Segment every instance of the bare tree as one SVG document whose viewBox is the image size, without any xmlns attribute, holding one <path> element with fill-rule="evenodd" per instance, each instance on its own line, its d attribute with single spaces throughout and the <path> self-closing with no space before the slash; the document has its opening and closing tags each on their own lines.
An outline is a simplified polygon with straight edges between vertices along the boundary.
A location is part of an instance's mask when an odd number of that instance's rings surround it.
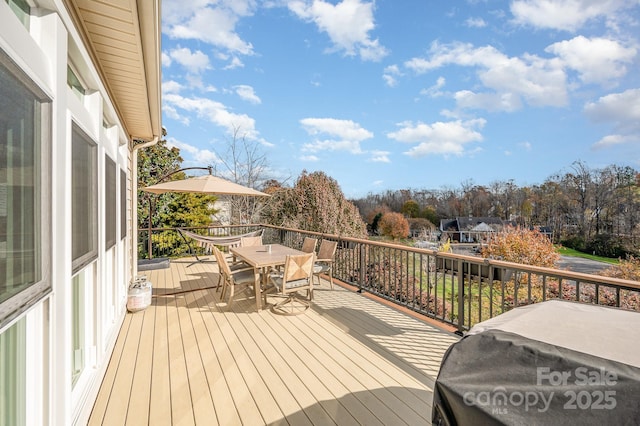
<svg viewBox="0 0 640 426">
<path fill-rule="evenodd" d="M 247 139 L 246 135 L 239 126 L 234 126 L 232 136 L 227 140 L 226 151 L 222 153 L 214 150 L 219 162 L 210 165 L 215 173 L 227 179 L 239 184 L 256 189 L 263 189 L 264 185 L 269 181 L 267 156 L 262 150 L 262 146 L 258 141 Z M 261 197 L 241 196 L 229 196 L 228 200 L 229 218 L 232 224 L 252 223 L 257 220 L 264 205 L 264 201 Z"/>
<path fill-rule="evenodd" d="M 573 173 L 567 173 L 564 177 L 564 182 L 569 191 L 570 196 L 574 202 L 574 216 L 577 220 L 579 233 L 586 241 L 589 237 L 590 231 L 587 221 L 587 216 L 590 205 L 590 199 L 593 187 L 593 172 L 586 164 L 580 161 L 575 161 L 571 166 Z"/>
</svg>

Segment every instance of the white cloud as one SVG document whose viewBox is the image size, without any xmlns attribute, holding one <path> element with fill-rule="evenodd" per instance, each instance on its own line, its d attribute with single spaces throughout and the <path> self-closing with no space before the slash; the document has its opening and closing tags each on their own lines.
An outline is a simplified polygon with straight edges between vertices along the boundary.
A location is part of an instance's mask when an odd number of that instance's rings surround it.
<svg viewBox="0 0 640 426">
<path fill-rule="evenodd" d="M 238 85 L 234 87 L 237 95 L 242 99 L 254 104 L 260 104 L 261 100 L 255 93 L 253 87 L 246 85 Z"/>
<path fill-rule="evenodd" d="M 167 53 L 171 60 L 176 62 L 188 69 L 190 73 L 200 73 L 210 68 L 210 65 L 208 56 L 199 50 L 192 51 L 188 48 L 179 48 L 173 49 Z"/>
<path fill-rule="evenodd" d="M 602 97 L 596 101 L 587 103 L 584 108 L 585 114 L 593 121 L 597 123 L 608 122 L 613 124 L 617 132 L 628 134 L 635 134 L 640 137 L 640 89 L 630 89 L 620 93 L 613 93 Z"/>
<path fill-rule="evenodd" d="M 640 88 L 636 89 L 630 89 L 620 93 L 615 93 L 604 96 L 593 102 L 586 104 L 584 109 L 586 114 L 592 121 L 597 123 L 606 122 L 612 123 L 617 134 L 609 135 L 604 137 L 593 146 L 595 148 L 601 148 L 633 141 L 640 141 Z"/>
<path fill-rule="evenodd" d="M 238 68 L 242 68 L 244 67 L 244 63 L 237 57 L 235 55 L 223 69 L 228 70 L 230 70 Z"/>
<path fill-rule="evenodd" d="M 361 142 L 373 137 L 373 133 L 363 128 L 357 123 L 350 120 L 344 120 L 329 118 L 306 118 L 299 121 L 307 133 L 312 136 L 325 135 L 330 137 L 326 139 L 317 139 L 303 146 L 303 150 L 312 152 L 325 151 L 346 151 L 355 154 L 359 154 L 363 153 L 360 146 Z"/>
<path fill-rule="evenodd" d="M 397 141 L 412 144 L 418 144 L 404 153 L 414 157 L 420 157 L 435 154 L 447 155 L 452 154 L 457 155 L 461 155 L 465 153 L 465 145 L 474 142 L 479 142 L 483 140 L 482 135 L 476 130 L 484 127 L 486 120 L 480 118 L 465 121 L 459 120 L 447 122 L 436 122 L 432 124 L 427 124 L 419 122 L 415 124 L 409 121 L 397 124 L 401 128 L 397 131 L 388 133 L 388 137 Z"/>
<path fill-rule="evenodd" d="M 388 87 L 395 87 L 397 84 L 397 78 L 403 75 L 400 70 L 400 69 L 396 64 L 385 67 L 383 74 L 383 78 Z"/>
<path fill-rule="evenodd" d="M 520 147 L 526 151 L 530 151 L 532 150 L 532 146 L 530 142 L 522 142 L 518 144 Z"/>
<path fill-rule="evenodd" d="M 207 6 L 210 0 L 194 0 L 190 1 L 190 7 L 188 8 L 184 6 L 184 0 L 162 0 L 162 26 L 164 27 L 168 25 L 174 25 L 187 19 L 194 14 L 194 10 L 199 10 Z"/>
<path fill-rule="evenodd" d="M 162 94 L 164 95 L 170 93 L 178 93 L 183 89 L 183 85 L 173 80 L 168 80 L 170 81 L 166 81 L 162 82 Z"/>
<path fill-rule="evenodd" d="M 171 65 L 172 61 L 170 57 L 167 53 L 163 51 L 161 54 L 161 63 L 163 67 L 167 67 Z"/>
<path fill-rule="evenodd" d="M 374 162 L 390 163 L 391 161 L 389 157 L 390 153 L 389 151 L 374 150 L 370 152 L 371 157 L 370 157 L 369 161 Z"/>
<path fill-rule="evenodd" d="M 378 61 L 388 54 L 387 49 L 380 45 L 378 39 L 371 39 L 369 34 L 375 27 L 373 12 L 374 4 L 357 0 L 343 0 L 335 4 L 330 3 L 323 0 L 295 0 L 288 3 L 289 9 L 297 16 L 305 21 L 315 23 L 319 30 L 327 33 L 334 46 L 333 50 L 340 50 L 349 56 L 359 55 L 363 60 L 372 61 Z"/>
<path fill-rule="evenodd" d="M 437 80 L 435 84 L 430 87 L 426 89 L 421 90 L 420 93 L 421 95 L 425 95 L 433 98 L 440 97 L 444 94 L 440 89 L 445 86 L 446 82 L 446 80 L 444 77 L 440 76 Z"/>
<path fill-rule="evenodd" d="M 430 49 L 431 59 L 415 58 L 405 62 L 405 66 L 417 73 L 420 74 L 448 65 L 453 64 L 463 66 L 481 66 L 488 68 L 507 62 L 509 58 L 492 46 L 487 46 L 476 48 L 471 43 L 463 43 L 441 44 L 437 42 L 432 42 Z"/>
<path fill-rule="evenodd" d="M 186 126 L 190 125 L 190 121 L 189 117 L 181 115 L 174 107 L 166 103 L 163 103 L 162 110 L 167 117 L 180 122 Z"/>
<path fill-rule="evenodd" d="M 171 137 L 167 138 L 167 145 L 170 147 L 175 147 L 179 148 L 182 152 L 186 152 L 190 154 L 192 158 L 197 159 L 198 162 L 202 164 L 213 164 L 219 162 L 217 155 L 212 151 L 204 149 L 201 149 Z"/>
<path fill-rule="evenodd" d="M 455 93 L 454 96 L 458 107 L 468 109 L 483 109 L 489 111 L 501 111 L 512 112 L 520 109 L 522 106 L 521 98 L 515 94 L 511 93 L 477 93 L 467 90 L 463 90 Z"/>
<path fill-rule="evenodd" d="M 514 21 L 518 24 L 542 28 L 562 30 L 574 32 L 590 20 L 599 19 L 614 20 L 617 13 L 626 8 L 637 4 L 637 0 L 516 0 L 511 3 L 510 9 L 514 17 Z"/>
<path fill-rule="evenodd" d="M 162 98 L 165 105 L 176 110 L 182 110 L 188 112 L 195 113 L 199 118 L 207 120 L 212 123 L 225 129 L 228 135 L 233 135 L 235 130 L 239 129 L 241 136 L 251 140 L 256 140 L 267 145 L 259 136 L 259 132 L 255 129 L 255 120 L 245 114 L 237 114 L 228 110 L 226 106 L 219 102 L 214 101 L 210 99 L 197 97 L 189 98 L 181 96 L 177 94 L 168 94 Z"/>
<path fill-rule="evenodd" d="M 637 52 L 636 48 L 624 46 L 617 41 L 603 38 L 587 38 L 583 36 L 578 36 L 573 39 L 555 43 L 547 47 L 545 51 L 556 54 L 566 66 L 578 72 L 581 80 L 585 83 L 605 83 L 623 76 L 628 72 L 625 64 L 631 64 Z"/>
<path fill-rule="evenodd" d="M 465 21 L 465 25 L 471 28 L 482 28 L 487 26 L 487 23 L 481 18 L 469 18 Z"/>
<path fill-rule="evenodd" d="M 558 59 L 544 59 L 534 55 L 525 54 L 521 57 L 509 57 L 492 46 L 475 47 L 471 44 L 459 43 L 444 45 L 434 42 L 430 48 L 430 58 L 413 58 L 403 65 L 419 74 L 449 65 L 454 65 L 479 68 L 477 74 L 483 85 L 492 91 L 483 93 L 468 91 L 458 91 L 455 96 L 460 107 L 479 108 L 494 110 L 513 111 L 520 108 L 523 102 L 533 106 L 565 106 L 568 100 L 566 81 L 566 75 Z"/>
<path fill-rule="evenodd" d="M 255 0 L 225 0 L 214 2 L 203 0 L 190 1 L 187 8 L 184 2 L 179 0 L 163 0 L 163 27 L 169 36 L 176 39 L 192 39 L 199 40 L 230 52 L 245 55 L 253 55 L 253 48 L 252 44 L 243 40 L 236 32 L 236 25 L 240 17 L 252 16 L 256 7 Z"/>
<path fill-rule="evenodd" d="M 361 141 L 373 137 L 373 134 L 356 123 L 350 120 L 345 120 L 329 118 L 306 118 L 299 121 L 310 135 L 314 135 L 323 133 L 347 139 L 351 139 Z"/>
<path fill-rule="evenodd" d="M 301 161 L 310 162 L 315 162 L 319 161 L 319 158 L 317 156 L 313 155 L 307 155 L 299 157 Z"/>
<path fill-rule="evenodd" d="M 640 135 L 623 135 L 616 134 L 612 135 L 608 135 L 604 137 L 590 147 L 594 150 L 604 149 L 619 145 L 634 143 L 640 143 Z"/>
</svg>

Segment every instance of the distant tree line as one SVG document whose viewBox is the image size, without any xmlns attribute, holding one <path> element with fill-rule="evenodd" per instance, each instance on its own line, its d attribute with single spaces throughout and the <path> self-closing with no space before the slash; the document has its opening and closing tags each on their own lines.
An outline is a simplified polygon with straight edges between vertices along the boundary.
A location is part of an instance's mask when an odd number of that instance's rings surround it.
<svg viewBox="0 0 640 426">
<path fill-rule="evenodd" d="M 612 165 L 599 169 L 588 167 L 584 162 L 576 161 L 567 170 L 550 176 L 542 184 L 520 187 L 511 180 L 494 182 L 486 186 L 476 184 L 471 180 L 463 181 L 459 187 L 446 187 L 439 189 L 407 189 L 368 195 L 352 201 L 358 207 L 363 218 L 370 226 L 386 212 L 401 213 L 410 220 L 418 218 L 426 219 L 437 228 L 441 219 L 469 216 L 478 217 L 496 217 L 514 222 L 525 228 L 543 226 L 550 228 L 555 242 L 583 251 L 611 257 L 623 257 L 627 254 L 638 254 L 640 242 L 640 173 L 632 167 Z"/>
</svg>

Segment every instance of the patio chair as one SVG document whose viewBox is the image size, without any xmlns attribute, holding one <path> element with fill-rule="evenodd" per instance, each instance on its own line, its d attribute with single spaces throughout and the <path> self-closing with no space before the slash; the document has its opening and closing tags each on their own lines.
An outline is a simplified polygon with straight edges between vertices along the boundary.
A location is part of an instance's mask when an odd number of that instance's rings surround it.
<svg viewBox="0 0 640 426">
<path fill-rule="evenodd" d="M 219 272 L 223 280 L 223 287 L 221 295 L 221 300 L 224 300 L 227 291 L 229 291 L 227 308 L 230 309 L 233 303 L 235 291 L 235 287 L 239 285 L 243 285 L 247 287 L 251 287 L 255 285 L 255 272 L 254 268 L 248 265 L 246 267 L 231 269 L 231 268 L 224 255 L 218 248 L 214 246 L 213 251 L 219 266 Z"/>
<path fill-rule="evenodd" d="M 252 266 L 245 262 L 241 260 L 237 260 L 235 256 L 229 259 L 228 255 L 221 251 L 216 247 L 211 248 L 217 263 L 219 258 L 215 254 L 214 248 L 219 251 L 220 255 L 226 260 L 227 265 L 232 272 L 252 268 Z M 216 291 L 220 291 L 221 286 L 224 291 L 224 285 L 220 286 L 223 278 L 222 268 L 219 266 L 220 273 L 219 273 L 217 286 L 216 287 Z"/>
<path fill-rule="evenodd" d="M 328 273 L 330 278 L 330 286 L 333 291 L 333 281 L 332 272 L 335 254 L 337 247 L 337 242 L 324 239 L 321 242 L 318 254 L 317 259 L 314 265 L 313 274 L 318 280 L 318 285 L 320 285 L 320 276 L 318 275 Z"/>
<path fill-rule="evenodd" d="M 188 246 L 189 253 L 197 259 L 186 267 L 189 267 L 200 262 L 205 263 L 208 259 L 199 257 L 196 251 L 191 245 L 191 241 L 195 242 L 197 246 L 203 248 L 207 253 L 212 252 L 212 246 L 233 247 L 239 245 L 242 237 L 248 237 L 261 236 L 263 232 L 262 229 L 239 235 L 231 236 L 206 236 L 200 235 L 182 228 L 176 228 L 179 234 Z"/>
<path fill-rule="evenodd" d="M 240 247 L 253 246 L 259 246 L 263 245 L 262 236 L 263 235 L 261 235 L 257 236 L 243 237 L 240 239 Z"/>
<path fill-rule="evenodd" d="M 301 250 L 302 251 L 306 253 L 314 253 L 317 242 L 317 239 L 308 237 L 305 237 L 303 241 L 303 242 Z"/>
<path fill-rule="evenodd" d="M 277 291 L 276 295 L 284 297 L 283 300 L 272 306 L 272 312 L 284 315 L 297 315 L 303 313 L 308 309 L 313 298 L 313 284 L 312 280 L 313 268 L 315 257 L 314 252 L 300 255 L 289 255 L 286 258 L 283 274 L 271 274 L 269 278 Z M 298 292 L 302 290 L 307 290 L 307 299 L 301 298 Z"/>
</svg>

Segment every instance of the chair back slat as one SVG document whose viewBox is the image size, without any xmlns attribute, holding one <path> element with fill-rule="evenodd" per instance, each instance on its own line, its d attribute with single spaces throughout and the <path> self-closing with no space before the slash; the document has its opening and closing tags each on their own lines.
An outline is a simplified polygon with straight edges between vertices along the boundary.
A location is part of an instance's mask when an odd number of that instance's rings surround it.
<svg viewBox="0 0 640 426">
<path fill-rule="evenodd" d="M 314 253 L 317 242 L 317 239 L 309 237 L 305 237 L 303 241 L 303 242 L 301 250 L 302 251 L 306 253 Z"/>
<path fill-rule="evenodd" d="M 231 275 L 231 271 L 226 259 L 222 253 L 217 247 L 213 246 L 213 251 L 221 273 L 225 276 L 228 277 Z"/>
<path fill-rule="evenodd" d="M 314 262 L 314 253 L 307 253 L 309 254 L 297 255 L 290 255 L 286 257 L 284 276 L 285 281 L 293 281 L 308 278 L 310 278 L 312 274 Z"/>
<path fill-rule="evenodd" d="M 259 246 L 263 245 L 262 236 L 261 234 L 260 236 L 244 237 L 243 236 L 240 240 L 240 245 L 241 247 L 254 246 Z"/>
<path fill-rule="evenodd" d="M 326 261 L 333 260 L 337 247 L 337 243 L 338 242 L 324 239 L 321 242 L 318 254 L 318 260 L 324 260 Z"/>
</svg>

